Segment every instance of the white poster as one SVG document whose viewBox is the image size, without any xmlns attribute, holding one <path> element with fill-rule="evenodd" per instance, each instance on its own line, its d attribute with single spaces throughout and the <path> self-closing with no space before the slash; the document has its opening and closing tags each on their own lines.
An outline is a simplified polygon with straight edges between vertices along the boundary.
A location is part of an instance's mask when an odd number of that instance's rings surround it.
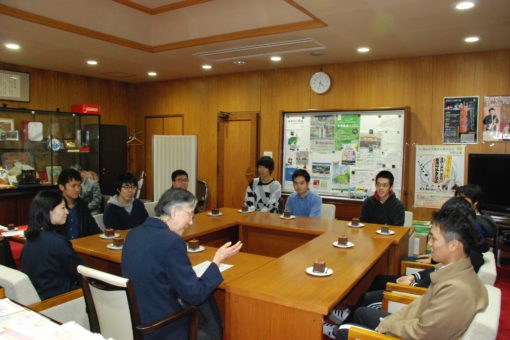
<svg viewBox="0 0 510 340">
<path fill-rule="evenodd" d="M 440 208 L 442 204 L 454 194 L 454 187 L 463 185 L 464 175 L 465 146 L 451 146 L 437 145 L 433 146 L 417 145 L 416 150 L 415 181 L 415 193 L 414 206 L 428 208 Z"/>
</svg>

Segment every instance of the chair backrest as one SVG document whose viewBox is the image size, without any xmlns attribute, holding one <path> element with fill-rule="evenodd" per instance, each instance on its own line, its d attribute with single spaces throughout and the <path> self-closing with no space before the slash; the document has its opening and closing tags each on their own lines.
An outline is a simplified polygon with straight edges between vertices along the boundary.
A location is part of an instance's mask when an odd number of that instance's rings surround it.
<svg viewBox="0 0 510 340">
<path fill-rule="evenodd" d="M 333 204 L 329 204 L 323 203 L 321 207 L 321 211 L 320 216 L 321 218 L 330 219 L 335 219 L 336 211 L 336 206 Z"/>
<path fill-rule="evenodd" d="M 485 339 L 487 340 L 496 339 L 497 336 L 499 323 L 501 306 L 501 290 L 493 286 L 485 284 L 487 290 L 489 299 L 488 305 L 485 310 L 481 311 L 475 315 L 470 325 L 462 337 L 463 340 L 470 340 Z"/>
<path fill-rule="evenodd" d="M 413 216 L 413 212 L 409 211 L 405 211 L 405 215 L 404 224 L 403 226 L 410 227 L 412 226 Z"/>
<path fill-rule="evenodd" d="M 118 276 L 97 270 L 81 265 L 79 265 L 77 269 L 82 278 L 82 287 L 89 315 L 90 325 L 91 331 L 100 333 L 106 338 L 122 339 L 129 340 L 141 338 L 135 334 L 133 324 L 139 324 L 139 316 L 133 289 L 129 280 Z"/>
<path fill-rule="evenodd" d="M 97 214 L 92 217 L 95 219 L 95 220 L 100 229 L 103 231 L 105 230 L 105 225 L 103 219 L 103 214 Z"/>
<path fill-rule="evenodd" d="M 496 262 L 494 254 L 491 250 L 487 252 L 483 253 L 484 264 L 480 267 L 477 274 L 481 281 L 485 284 L 490 285 L 494 285 L 497 277 L 497 273 Z"/>
<path fill-rule="evenodd" d="M 30 305 L 41 301 L 41 300 L 35 288 L 27 275 L 20 271 L 1 265 L 0 266 L 0 286 L 4 288 L 5 292 L 5 296 L 24 305 Z"/>
<path fill-rule="evenodd" d="M 155 207 L 157 204 L 157 202 L 145 202 L 144 205 L 147 212 L 150 218 L 155 216 Z"/>
<path fill-rule="evenodd" d="M 206 182 L 201 180 L 197 180 L 196 189 L 196 197 L 198 202 L 197 204 L 197 208 L 202 212 L 207 210 L 208 196 L 208 186 Z"/>
</svg>

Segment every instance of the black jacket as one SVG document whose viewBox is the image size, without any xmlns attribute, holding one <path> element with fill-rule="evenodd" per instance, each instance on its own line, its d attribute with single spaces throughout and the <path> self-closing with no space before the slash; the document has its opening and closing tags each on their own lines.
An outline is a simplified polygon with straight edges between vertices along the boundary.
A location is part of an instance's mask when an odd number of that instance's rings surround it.
<svg viewBox="0 0 510 340">
<path fill-rule="evenodd" d="M 116 229 L 129 229 L 140 225 L 144 223 L 148 216 L 148 214 L 142 201 L 134 198 L 132 209 L 130 215 L 123 206 L 121 207 L 111 203 L 108 203 L 104 211 L 103 220 L 106 227 Z"/>
<path fill-rule="evenodd" d="M 381 203 L 373 196 L 367 198 L 363 203 L 360 216 L 360 221 L 362 222 L 380 224 L 386 224 L 390 225 L 403 226 L 405 217 L 405 210 L 404 206 L 398 198 L 392 193 L 385 202 Z"/>
<path fill-rule="evenodd" d="M 79 198 L 76 200 L 79 225 L 80 232 L 78 237 L 82 237 L 101 233 L 102 231 L 98 226 L 95 220 L 92 216 L 88 207 L 88 205 L 83 199 Z M 68 238 L 70 238 L 70 226 L 66 223 L 64 230 Z"/>
</svg>

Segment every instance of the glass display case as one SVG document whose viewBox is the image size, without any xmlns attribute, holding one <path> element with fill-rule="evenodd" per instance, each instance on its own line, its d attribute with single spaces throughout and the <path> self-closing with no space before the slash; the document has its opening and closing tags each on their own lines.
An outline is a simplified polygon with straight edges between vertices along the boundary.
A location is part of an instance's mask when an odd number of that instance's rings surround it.
<svg viewBox="0 0 510 340">
<path fill-rule="evenodd" d="M 1 162 L 0 175 L 0 195 L 11 193 L 25 189 L 46 187 L 56 185 L 59 174 L 64 169 L 71 167 L 89 172 L 97 177 L 99 170 L 99 134 L 100 116 L 96 114 L 85 114 L 55 111 L 47 111 L 11 108 L 5 106 L 0 108 L 0 158 Z"/>
</svg>

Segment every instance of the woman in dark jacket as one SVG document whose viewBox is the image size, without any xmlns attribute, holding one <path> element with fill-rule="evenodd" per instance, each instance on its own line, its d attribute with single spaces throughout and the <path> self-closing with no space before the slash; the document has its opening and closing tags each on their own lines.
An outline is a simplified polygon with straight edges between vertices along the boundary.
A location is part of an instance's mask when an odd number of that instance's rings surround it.
<svg viewBox="0 0 510 340">
<path fill-rule="evenodd" d="M 21 256 L 22 271 L 28 275 L 39 295 L 42 300 L 79 288 L 77 267 L 81 262 L 67 238 L 63 226 L 66 222 L 68 214 L 64 199 L 60 193 L 49 191 L 41 191 L 35 197 L 30 208 L 29 224 L 25 234 L 26 240 Z"/>
</svg>

